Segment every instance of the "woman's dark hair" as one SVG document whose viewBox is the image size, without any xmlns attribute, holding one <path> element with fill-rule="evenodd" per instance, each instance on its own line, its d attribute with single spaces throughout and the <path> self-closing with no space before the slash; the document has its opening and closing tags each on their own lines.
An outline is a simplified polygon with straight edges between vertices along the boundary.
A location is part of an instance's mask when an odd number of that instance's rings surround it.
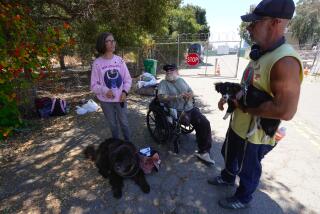
<svg viewBox="0 0 320 214">
<path fill-rule="evenodd" d="M 106 46 L 105 41 L 107 37 L 111 35 L 112 37 L 113 35 L 113 34 L 108 32 L 104 32 L 100 34 L 97 39 L 96 46 L 96 50 L 97 50 L 99 54 L 104 54 L 106 51 Z"/>
</svg>

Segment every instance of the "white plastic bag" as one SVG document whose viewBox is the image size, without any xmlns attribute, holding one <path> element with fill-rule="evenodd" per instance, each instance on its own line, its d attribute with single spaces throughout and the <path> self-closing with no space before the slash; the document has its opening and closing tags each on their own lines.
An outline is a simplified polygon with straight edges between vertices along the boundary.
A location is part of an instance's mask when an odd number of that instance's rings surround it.
<svg viewBox="0 0 320 214">
<path fill-rule="evenodd" d="M 77 110 L 76 108 L 76 113 L 79 115 L 83 115 L 87 113 L 88 111 L 86 109 L 79 106 L 76 106 Z"/>
<path fill-rule="evenodd" d="M 144 72 L 146 73 L 144 73 L 140 76 L 140 80 L 137 83 L 137 87 L 140 88 L 145 87 L 152 86 L 157 84 L 157 82 L 155 78 L 152 74 L 148 73 Z"/>
<path fill-rule="evenodd" d="M 91 98 L 88 102 L 83 105 L 82 104 L 82 108 L 86 109 L 88 113 L 89 112 L 94 112 L 98 110 L 99 109 L 99 105 L 96 103 L 95 103 Z"/>
</svg>

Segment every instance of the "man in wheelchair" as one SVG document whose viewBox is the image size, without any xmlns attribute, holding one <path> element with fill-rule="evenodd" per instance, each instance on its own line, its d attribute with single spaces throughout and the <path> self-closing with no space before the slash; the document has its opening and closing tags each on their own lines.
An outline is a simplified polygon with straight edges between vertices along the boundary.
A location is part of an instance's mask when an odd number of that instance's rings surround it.
<svg viewBox="0 0 320 214">
<path fill-rule="evenodd" d="M 166 72 L 165 79 L 160 82 L 158 88 L 158 93 L 159 101 L 167 104 L 170 109 L 177 109 L 177 117 L 180 117 L 184 123 L 190 123 L 194 128 L 196 132 L 196 138 L 199 150 L 195 152 L 196 157 L 208 163 L 213 164 L 215 163 L 213 159 L 211 159 L 210 154 L 211 145 L 212 141 L 211 132 L 211 128 L 210 123 L 206 117 L 200 112 L 198 108 L 194 107 L 193 98 L 193 92 L 189 85 L 185 81 L 185 80 L 179 77 L 176 65 L 174 64 L 167 64 L 162 67 Z"/>
</svg>

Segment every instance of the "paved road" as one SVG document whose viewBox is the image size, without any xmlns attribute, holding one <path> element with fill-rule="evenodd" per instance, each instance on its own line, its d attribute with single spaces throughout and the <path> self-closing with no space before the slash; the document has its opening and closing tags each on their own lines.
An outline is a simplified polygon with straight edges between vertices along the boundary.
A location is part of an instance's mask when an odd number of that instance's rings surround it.
<svg viewBox="0 0 320 214">
<path fill-rule="evenodd" d="M 260 185 L 253 203 L 258 208 L 261 213 L 276 213 L 280 212 L 289 213 L 320 213 L 320 204 L 316 202 L 320 200 L 320 188 L 318 184 L 320 177 L 319 161 L 320 159 L 320 128 L 318 124 L 320 123 L 320 102 L 318 94 L 320 87 L 320 81 L 315 81 L 313 77 L 307 77 L 303 83 L 298 111 L 295 118 L 291 121 L 282 123 L 287 129 L 287 135 L 272 152 L 267 155 L 263 162 L 263 174 Z M 190 70 L 182 70 L 181 73 L 192 86 L 201 100 L 205 103 L 214 133 L 217 138 L 223 138 L 227 126 L 227 122 L 222 120 L 223 112 L 218 111 L 216 105 L 219 98 L 214 92 L 213 83 L 219 81 L 240 81 L 235 79 L 219 79 L 210 77 L 200 78 L 190 75 Z M 245 66 L 245 61 L 240 65 Z M 199 77 L 200 72 L 197 71 Z"/>
<path fill-rule="evenodd" d="M 195 69 L 181 70 L 182 75 L 195 91 L 198 105 L 211 122 L 214 142 L 211 152 L 216 162 L 216 166 L 208 167 L 196 159 L 193 154 L 196 149 L 194 133 L 187 136 L 182 136 L 181 152 L 177 155 L 169 152 L 172 147 L 155 145 L 147 130 L 145 122 L 146 112 L 151 98 L 133 95 L 129 97 L 129 121 L 133 134 L 133 142 L 139 147 L 152 146 L 159 151 L 162 161 L 160 172 L 147 175 L 147 179 L 151 186 L 151 192 L 144 195 L 132 181 L 125 181 L 123 197 L 119 200 L 112 198 L 111 188 L 107 181 L 99 175 L 93 165 L 88 161 L 84 160 L 81 151 L 86 145 L 99 142 L 103 139 L 110 136 L 101 111 L 77 117 L 74 112 L 62 118 L 51 118 L 44 123 L 38 134 L 31 139 L 25 139 L 31 147 L 1 167 L 0 182 L 0 213 L 153 213 L 199 213 L 203 214 L 220 213 L 234 213 L 222 209 L 217 205 L 217 201 L 222 198 L 231 195 L 235 189 L 210 186 L 206 181 L 208 177 L 218 175 L 223 165 L 220 151 L 228 123 L 222 119 L 224 113 L 217 110 L 216 104 L 220 97 L 214 90 L 213 83 L 219 81 L 240 81 L 236 79 L 221 79 L 203 75 L 201 70 Z M 319 193 L 320 169 L 319 171 L 320 145 L 319 128 L 320 116 L 319 83 L 308 80 L 303 84 L 299 109 L 295 120 L 282 124 L 287 127 L 287 135 L 281 142 L 263 161 L 263 174 L 260 185 L 254 196 L 252 203 L 252 208 L 236 213 L 268 214 L 295 213 L 320 213 Z M 241 62 L 242 70 L 246 63 L 243 59 Z M 65 96 L 75 96 L 75 94 L 67 94 Z"/>
</svg>

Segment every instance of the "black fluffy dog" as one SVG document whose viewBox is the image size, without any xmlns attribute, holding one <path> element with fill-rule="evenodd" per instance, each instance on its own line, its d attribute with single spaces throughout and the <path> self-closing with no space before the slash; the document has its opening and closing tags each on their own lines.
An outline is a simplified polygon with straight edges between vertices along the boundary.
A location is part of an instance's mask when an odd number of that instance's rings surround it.
<svg viewBox="0 0 320 214">
<path fill-rule="evenodd" d="M 225 120 L 235 109 L 234 104 L 232 100 L 237 99 L 242 106 L 250 108 L 255 108 L 267 101 L 272 100 L 272 97 L 267 93 L 256 88 L 252 85 L 245 87 L 237 83 L 225 82 L 224 83 L 220 82 L 215 84 L 215 89 L 218 93 L 222 94 L 223 98 L 227 101 L 228 105 L 227 113 L 224 117 Z M 257 118 L 256 123 L 258 127 L 263 129 L 267 136 L 273 137 L 277 130 L 281 120 L 265 118 Z M 255 130 L 251 130 L 248 135 L 252 135 Z"/>
<path fill-rule="evenodd" d="M 123 181 L 124 178 L 132 178 L 145 194 L 150 192 L 150 187 L 145 178 L 145 174 L 141 169 L 139 165 L 139 158 L 136 147 L 132 143 L 123 141 L 118 139 L 110 138 L 101 143 L 97 149 L 91 145 L 85 148 L 84 153 L 85 157 L 90 159 L 95 162 L 96 167 L 98 168 L 100 174 L 105 178 L 109 178 L 109 182 L 112 187 L 113 196 L 120 199 L 122 195 Z"/>
</svg>

